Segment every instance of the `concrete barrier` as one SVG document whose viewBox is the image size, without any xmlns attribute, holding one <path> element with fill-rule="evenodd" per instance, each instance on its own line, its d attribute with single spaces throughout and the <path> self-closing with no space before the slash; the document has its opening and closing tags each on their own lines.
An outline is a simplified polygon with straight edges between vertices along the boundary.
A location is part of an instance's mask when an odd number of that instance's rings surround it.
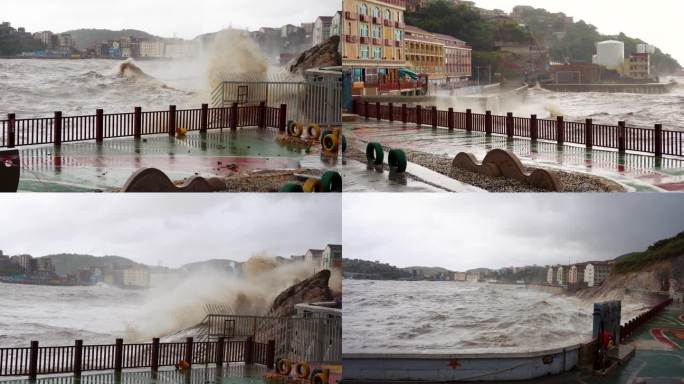
<svg viewBox="0 0 684 384">
<path fill-rule="evenodd" d="M 226 182 L 218 178 L 207 179 L 200 177 L 195 177 L 179 185 L 174 184 L 172 180 L 163 172 L 154 168 L 143 168 L 134 173 L 127 181 L 121 191 L 132 193 L 151 193 L 174 192 L 186 192 L 203 193 L 223 191 L 226 190 Z"/>
</svg>

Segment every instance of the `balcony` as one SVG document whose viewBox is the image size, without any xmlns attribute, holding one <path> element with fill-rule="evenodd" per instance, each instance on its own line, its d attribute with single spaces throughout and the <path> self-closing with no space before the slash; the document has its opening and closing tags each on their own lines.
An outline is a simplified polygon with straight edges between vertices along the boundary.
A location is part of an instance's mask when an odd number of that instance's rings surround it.
<svg viewBox="0 0 684 384">
<path fill-rule="evenodd" d="M 395 41 L 394 43 L 395 47 L 401 47 L 401 41 Z"/>
<path fill-rule="evenodd" d="M 356 43 L 357 41 L 357 40 L 356 36 L 349 35 L 345 35 L 345 42 L 348 43 Z"/>
<path fill-rule="evenodd" d="M 387 27 L 392 27 L 393 25 L 394 24 L 390 21 L 392 20 L 384 19 L 383 21 L 383 25 Z"/>
<path fill-rule="evenodd" d="M 370 42 L 370 38 L 368 37 L 362 37 L 364 36 L 360 37 L 360 43 L 363 44 L 369 44 Z"/>
<path fill-rule="evenodd" d="M 355 20 L 357 19 L 357 15 L 355 13 L 348 11 L 346 13 L 345 11 L 345 16 L 346 20 Z"/>
<path fill-rule="evenodd" d="M 405 24 L 400 22 L 395 22 L 395 28 L 399 29 L 403 29 L 405 28 Z"/>
<path fill-rule="evenodd" d="M 380 39 L 376 38 L 373 38 L 372 40 L 372 44 L 375 45 L 380 45 Z"/>
<path fill-rule="evenodd" d="M 372 23 L 375 24 L 381 24 L 381 19 L 378 17 L 373 17 L 372 19 Z"/>
<path fill-rule="evenodd" d="M 367 22 L 368 20 L 368 16 L 366 15 L 360 14 L 359 17 L 359 21 L 363 22 Z"/>
</svg>

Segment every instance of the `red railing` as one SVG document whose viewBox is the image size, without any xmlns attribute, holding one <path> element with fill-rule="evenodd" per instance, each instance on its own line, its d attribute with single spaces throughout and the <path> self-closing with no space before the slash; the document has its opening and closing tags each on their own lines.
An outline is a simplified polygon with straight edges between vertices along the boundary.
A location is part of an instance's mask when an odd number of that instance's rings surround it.
<svg viewBox="0 0 684 384">
<path fill-rule="evenodd" d="M 38 342 L 32 342 L 30 348 L 0 348 L 0 377 L 15 376 L 28 376 L 35 379 L 38 375 L 72 373 L 79 376 L 81 372 L 111 370 L 119 372 L 126 369 L 151 368 L 154 372 L 160 367 L 173 367 L 180 361 L 185 361 L 192 365 L 216 364 L 218 367 L 225 363 L 261 364 L 273 369 L 275 354 L 275 340 L 264 343 L 254 342 L 252 337 L 243 340 L 228 340 L 221 338 L 214 342 L 194 342 L 192 338 L 180 343 L 161 343 L 155 338 L 151 344 L 123 344 L 123 340 L 118 339 L 114 345 L 83 345 L 81 341 L 76 341 L 74 346 L 39 347 Z"/>
<path fill-rule="evenodd" d="M 95 115 L 73 116 L 62 116 L 62 112 L 55 112 L 54 117 L 46 118 L 17 119 L 14 114 L 9 114 L 7 120 L 0 120 L 0 147 L 12 148 L 21 146 L 95 140 L 99 142 L 107 138 L 134 137 L 138 138 L 144 135 L 163 134 L 176 135 L 176 128 L 183 128 L 189 131 L 205 132 L 210 129 L 236 128 L 245 127 L 276 128 L 285 131 L 287 106 L 269 107 L 262 103 L 258 105 L 237 106 L 237 104 L 223 108 L 210 108 L 204 103 L 200 109 L 177 110 L 175 106 L 170 106 L 169 111 L 156 111 L 144 112 L 137 106 L 132 113 L 104 114 L 102 110 L 97 110 Z"/>
<path fill-rule="evenodd" d="M 684 157 L 684 132 L 663 130 L 661 124 L 656 124 L 654 129 L 627 127 L 624 122 L 619 122 L 617 126 L 596 124 L 589 118 L 584 122 L 565 121 L 562 115 L 555 120 L 539 119 L 534 114 L 529 118 L 516 117 L 510 113 L 506 116 L 492 115 L 490 111 L 483 114 L 472 113 L 469 109 L 465 112 L 456 112 L 452 109 L 440 111 L 435 108 L 413 107 L 388 105 L 384 107 L 378 103 L 371 103 L 354 100 L 354 110 L 356 114 L 370 118 L 454 129 L 462 129 L 468 131 L 484 132 L 488 135 L 504 135 L 511 138 L 516 137 L 555 142 L 559 144 L 571 144 L 582 145 L 588 148 L 599 147 L 618 149 L 621 154 L 627 151 L 650 153 L 658 157 L 665 155 Z M 386 83 L 379 86 L 383 89 L 397 89 L 397 84 Z"/>
<path fill-rule="evenodd" d="M 667 307 L 673 303 L 673 299 L 670 299 L 656 306 L 647 312 L 636 317 L 620 327 L 620 340 L 623 341 L 633 334 L 637 329 L 657 316 Z"/>
</svg>

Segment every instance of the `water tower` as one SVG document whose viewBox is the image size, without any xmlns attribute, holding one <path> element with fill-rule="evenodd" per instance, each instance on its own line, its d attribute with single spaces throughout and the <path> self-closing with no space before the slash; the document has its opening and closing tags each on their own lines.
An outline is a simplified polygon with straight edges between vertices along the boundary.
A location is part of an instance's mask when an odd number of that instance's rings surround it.
<svg viewBox="0 0 684 384">
<path fill-rule="evenodd" d="M 597 43 L 597 55 L 596 64 L 603 66 L 611 70 L 616 70 L 624 66 L 624 54 L 625 50 L 624 43 L 619 41 L 609 40 Z"/>
</svg>

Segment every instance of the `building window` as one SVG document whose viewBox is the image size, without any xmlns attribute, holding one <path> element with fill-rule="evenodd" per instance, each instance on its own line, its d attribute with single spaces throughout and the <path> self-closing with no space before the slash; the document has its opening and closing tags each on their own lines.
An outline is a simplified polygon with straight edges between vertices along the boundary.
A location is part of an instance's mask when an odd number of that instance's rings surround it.
<svg viewBox="0 0 684 384">
<path fill-rule="evenodd" d="M 359 14 L 362 15 L 367 15 L 368 9 L 366 5 L 365 4 L 361 4 L 359 8 Z"/>
<path fill-rule="evenodd" d="M 359 25 L 360 31 L 360 36 L 363 37 L 368 37 L 369 35 L 369 28 L 368 24 L 362 23 Z"/>
<path fill-rule="evenodd" d="M 361 45 L 360 48 L 360 58 L 364 59 L 368 59 L 369 57 L 369 46 L 367 45 Z"/>
<path fill-rule="evenodd" d="M 372 16 L 375 17 L 380 17 L 381 12 L 379 8 L 378 7 L 374 7 L 372 11 Z"/>
<path fill-rule="evenodd" d="M 397 29 L 396 31 L 395 29 L 395 40 L 397 41 L 401 41 L 402 39 L 402 31 Z"/>
<path fill-rule="evenodd" d="M 378 38 L 378 40 L 381 36 L 381 31 L 379 26 L 373 26 L 372 35 L 373 38 Z"/>
<path fill-rule="evenodd" d="M 385 12 L 385 14 L 384 18 L 387 20 L 392 20 L 392 13 L 388 8 Z"/>
<path fill-rule="evenodd" d="M 374 60 L 375 59 L 379 60 L 382 59 L 382 48 L 380 47 L 374 47 L 373 52 L 374 56 Z"/>
</svg>

